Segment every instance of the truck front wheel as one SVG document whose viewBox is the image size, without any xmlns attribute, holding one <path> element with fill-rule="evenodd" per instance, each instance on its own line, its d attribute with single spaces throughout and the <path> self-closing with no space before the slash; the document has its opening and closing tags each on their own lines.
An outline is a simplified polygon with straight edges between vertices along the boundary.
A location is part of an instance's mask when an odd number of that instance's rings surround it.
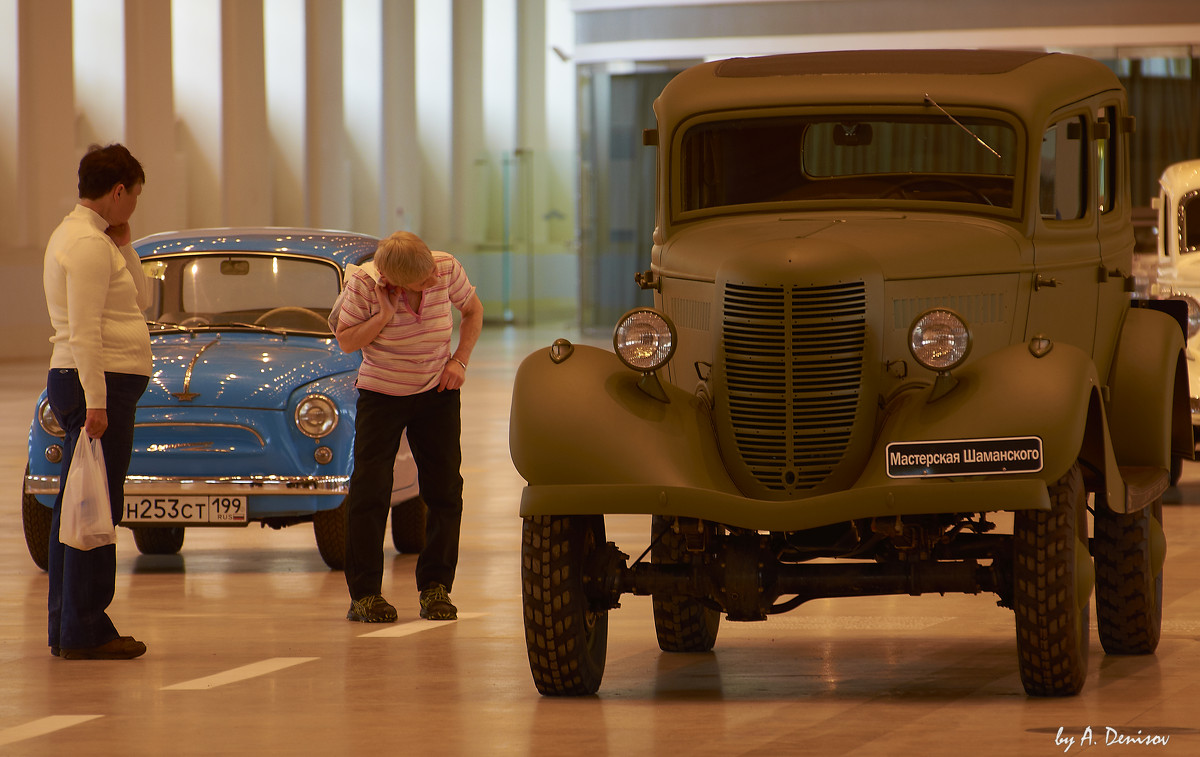
<svg viewBox="0 0 1200 757">
<path fill-rule="evenodd" d="M 708 652 L 714 647 L 722 616 L 717 609 L 708 606 L 701 600 L 692 596 L 663 595 L 655 593 L 652 598 L 655 628 L 660 648 L 664 651 L 682 653 Z M 653 515 L 651 562 L 657 564 L 678 564 L 686 561 L 689 555 L 684 536 L 675 532 L 672 526 L 672 519 Z M 701 523 L 700 527 L 709 531 L 705 536 L 711 539 L 716 530 L 709 523 Z"/>
<path fill-rule="evenodd" d="M 584 516 L 533 516 L 524 518 L 522 540 L 522 589 L 524 622 L 530 668 L 536 686 L 543 695 L 582 695 L 595 693 L 599 688 L 605 667 L 609 611 L 594 606 L 585 593 L 585 571 L 591 556 L 606 545 L 603 516 Z"/>
<path fill-rule="evenodd" d="M 1087 521 L 1086 498 L 1080 467 L 1077 463 L 1049 489 L 1051 510 L 1019 510 L 1014 517 L 1014 603 L 1020 676 L 1026 692 L 1035 696 L 1055 696 L 1074 695 L 1080 691 L 1086 678 L 1089 635 L 1089 601 L 1095 576 L 1087 546 Z"/>
</svg>

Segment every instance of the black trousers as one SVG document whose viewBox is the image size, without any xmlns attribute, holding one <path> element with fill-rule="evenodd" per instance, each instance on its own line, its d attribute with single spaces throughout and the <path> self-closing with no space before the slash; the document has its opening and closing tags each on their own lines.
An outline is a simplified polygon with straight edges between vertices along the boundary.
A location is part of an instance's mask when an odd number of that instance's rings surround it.
<svg viewBox="0 0 1200 757">
<path fill-rule="evenodd" d="M 420 493 L 427 506 L 426 540 L 415 567 L 418 591 L 439 583 L 449 588 L 453 585 L 458 558 L 462 505 L 460 392 L 431 390 L 417 395 L 395 396 L 360 389 L 355 423 L 354 462 L 346 504 L 347 516 L 345 574 L 351 599 L 382 593 L 383 545 L 390 502 L 394 462 L 405 429 L 417 470 Z"/>
<path fill-rule="evenodd" d="M 48 642 L 51 647 L 84 648 L 102 645 L 120 636 L 106 611 L 115 595 L 116 545 L 111 545 L 83 551 L 61 544 L 59 538 L 62 490 L 65 485 L 73 452 L 86 420 L 86 400 L 75 369 L 50 369 L 48 376 L 48 400 L 57 420 L 66 433 L 60 476 L 60 488 L 53 511 L 49 545 Z M 148 376 L 105 372 L 108 426 L 101 438 L 114 523 L 119 523 L 124 511 L 123 488 L 132 450 L 136 404 L 148 384 Z"/>
</svg>

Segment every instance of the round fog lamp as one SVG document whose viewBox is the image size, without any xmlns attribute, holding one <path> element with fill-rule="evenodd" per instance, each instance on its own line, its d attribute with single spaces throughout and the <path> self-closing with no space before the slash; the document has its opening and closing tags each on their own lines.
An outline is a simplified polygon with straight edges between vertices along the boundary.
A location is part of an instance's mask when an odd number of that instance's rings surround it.
<svg viewBox="0 0 1200 757">
<path fill-rule="evenodd" d="M 909 340 L 910 351 L 917 362 L 927 369 L 938 372 L 950 371 L 962 363 L 970 351 L 971 339 L 966 323 L 953 311 L 938 308 L 927 311 L 916 318 L 910 329 Z"/>
<path fill-rule="evenodd" d="M 298 429 L 307 436 L 318 439 L 330 433 L 337 425 L 339 416 L 336 405 L 330 398 L 319 394 L 310 394 L 302 399 L 296 409 L 294 418 Z"/>
<path fill-rule="evenodd" d="M 614 331 L 613 342 L 616 353 L 625 365 L 634 370 L 647 373 L 658 370 L 670 360 L 676 347 L 676 334 L 673 324 L 662 314 L 650 308 L 637 308 L 625 314 L 618 323 Z"/>
</svg>

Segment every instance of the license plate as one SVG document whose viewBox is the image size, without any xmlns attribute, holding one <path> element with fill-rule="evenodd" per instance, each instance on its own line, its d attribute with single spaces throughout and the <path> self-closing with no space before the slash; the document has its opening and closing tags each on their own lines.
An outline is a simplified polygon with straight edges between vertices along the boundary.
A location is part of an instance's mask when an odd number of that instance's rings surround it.
<svg viewBox="0 0 1200 757">
<path fill-rule="evenodd" d="M 123 524 L 138 523 L 173 524 L 243 524 L 247 522 L 247 503 L 245 497 L 235 496 L 159 496 L 126 497 Z"/>
</svg>

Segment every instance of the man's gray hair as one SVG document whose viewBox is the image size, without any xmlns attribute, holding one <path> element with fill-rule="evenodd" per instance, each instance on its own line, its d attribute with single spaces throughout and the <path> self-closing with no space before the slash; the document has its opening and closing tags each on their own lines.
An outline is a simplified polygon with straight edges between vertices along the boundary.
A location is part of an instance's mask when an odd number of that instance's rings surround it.
<svg viewBox="0 0 1200 757">
<path fill-rule="evenodd" d="M 420 237 L 408 231 L 397 231 L 379 242 L 374 258 L 375 266 L 387 279 L 390 284 L 398 286 L 422 281 L 430 275 L 435 265 L 433 255 L 429 248 Z"/>
</svg>

